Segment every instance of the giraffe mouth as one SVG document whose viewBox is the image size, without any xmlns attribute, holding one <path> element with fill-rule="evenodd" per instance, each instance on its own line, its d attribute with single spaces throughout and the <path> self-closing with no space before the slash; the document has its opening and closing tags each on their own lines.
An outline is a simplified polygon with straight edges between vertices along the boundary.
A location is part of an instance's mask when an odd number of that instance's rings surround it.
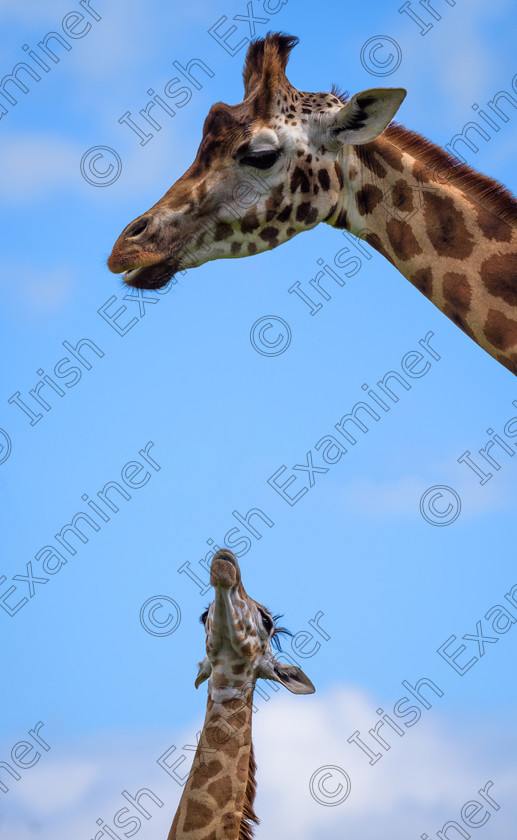
<svg viewBox="0 0 517 840">
<path fill-rule="evenodd" d="M 123 281 L 128 286 L 140 289 L 158 289 L 164 287 L 168 282 L 180 268 L 180 260 L 177 258 L 169 258 L 149 266 L 143 266 L 128 270 L 123 273 Z"/>
</svg>

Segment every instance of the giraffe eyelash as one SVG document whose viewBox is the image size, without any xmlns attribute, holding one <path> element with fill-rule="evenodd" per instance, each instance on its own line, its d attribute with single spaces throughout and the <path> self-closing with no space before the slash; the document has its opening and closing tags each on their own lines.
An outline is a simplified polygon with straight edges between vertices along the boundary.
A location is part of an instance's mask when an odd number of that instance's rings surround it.
<svg viewBox="0 0 517 840">
<path fill-rule="evenodd" d="M 274 630 L 270 640 L 272 644 L 278 651 L 282 651 L 280 639 L 277 637 L 282 634 L 290 636 L 293 636 L 293 633 L 286 628 L 282 627 L 277 627 L 276 622 L 281 619 L 284 615 L 280 614 L 279 615 L 273 616 Z"/>
</svg>

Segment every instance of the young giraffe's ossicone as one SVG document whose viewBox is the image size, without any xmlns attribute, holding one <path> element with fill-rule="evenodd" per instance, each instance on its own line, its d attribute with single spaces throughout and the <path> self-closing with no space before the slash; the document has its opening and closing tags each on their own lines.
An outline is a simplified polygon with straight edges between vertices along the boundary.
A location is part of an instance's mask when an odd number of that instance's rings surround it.
<svg viewBox="0 0 517 840">
<path fill-rule="evenodd" d="M 247 594 L 243 586 L 238 561 L 232 552 L 222 548 L 212 559 L 210 579 L 215 591 L 215 599 L 201 618 L 206 632 L 206 657 L 200 664 L 195 686 L 208 679 L 208 695 L 206 716 L 192 765 L 167 840 L 252 840 L 254 823 L 259 823 L 253 808 L 255 793 L 255 764 L 252 742 L 252 720 L 253 694 L 257 678 L 273 680 L 280 683 L 296 694 L 309 694 L 315 691 L 314 686 L 300 668 L 279 662 L 273 655 L 271 642 L 283 629 L 277 628 L 270 612 Z"/>
<path fill-rule="evenodd" d="M 405 96 L 405 90 L 373 88 L 348 98 L 333 93 L 311 93 L 295 90 L 284 73 L 290 52 L 298 40 L 279 34 L 272 34 L 249 45 L 244 68 L 245 99 L 238 105 L 214 104 L 205 121 L 202 140 L 192 166 L 150 210 L 130 223 L 116 241 L 107 265 L 113 273 L 124 272 L 125 284 L 146 290 L 163 286 L 177 270 L 198 266 L 212 259 L 246 256 L 269 250 L 322 222 L 360 236 L 383 255 L 463 331 L 511 371 L 517 374 L 517 201 L 502 185 L 462 164 L 419 135 L 395 124 L 389 125 Z"/>
</svg>

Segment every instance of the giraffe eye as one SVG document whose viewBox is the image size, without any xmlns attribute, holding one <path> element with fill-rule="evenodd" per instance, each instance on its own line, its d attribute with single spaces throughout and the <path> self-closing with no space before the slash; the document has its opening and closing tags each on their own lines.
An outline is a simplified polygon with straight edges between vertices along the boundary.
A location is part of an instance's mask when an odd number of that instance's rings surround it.
<svg viewBox="0 0 517 840">
<path fill-rule="evenodd" d="M 260 610 L 260 614 L 262 618 L 263 624 L 265 629 L 268 634 L 270 633 L 273 627 L 273 623 L 269 616 L 265 613 L 261 611 Z"/>
<path fill-rule="evenodd" d="M 200 621 L 204 626 L 206 623 L 206 622 L 208 615 L 209 610 L 207 608 L 200 617 Z"/>
<path fill-rule="evenodd" d="M 273 150 L 265 150 L 249 153 L 241 158 L 240 162 L 243 164 L 252 166 L 261 169 L 268 169 L 272 167 L 278 159 L 282 151 L 275 149 Z"/>
</svg>

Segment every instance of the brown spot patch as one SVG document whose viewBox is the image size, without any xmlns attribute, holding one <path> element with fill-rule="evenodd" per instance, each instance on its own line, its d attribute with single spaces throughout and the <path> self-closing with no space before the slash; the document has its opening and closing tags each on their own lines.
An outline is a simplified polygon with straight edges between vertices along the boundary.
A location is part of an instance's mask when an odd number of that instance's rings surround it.
<svg viewBox="0 0 517 840">
<path fill-rule="evenodd" d="M 466 276 L 462 274 L 451 272 L 446 272 L 443 278 L 443 292 L 445 300 L 462 316 L 466 315 L 470 308 L 472 293 L 470 284 Z"/>
<path fill-rule="evenodd" d="M 204 738 L 205 746 L 219 755 L 226 755 L 236 757 L 239 747 L 237 742 L 235 728 L 227 722 L 224 718 L 217 717 L 212 719 L 210 723 L 205 726 L 204 733 Z M 203 785 L 213 776 L 208 775 L 207 764 L 204 760 L 196 768 L 193 775 L 196 777 L 199 772 L 200 778 L 204 778 Z M 196 783 L 196 787 L 201 786 Z"/>
<path fill-rule="evenodd" d="M 272 226 L 268 226 L 263 229 L 259 234 L 262 239 L 267 242 L 270 247 L 272 248 L 278 245 L 278 229 Z"/>
<path fill-rule="evenodd" d="M 185 817 L 183 825 L 183 832 L 186 833 L 205 828 L 207 828 L 212 821 L 213 817 L 212 811 L 200 801 L 189 799 L 187 802 Z"/>
<path fill-rule="evenodd" d="M 321 186 L 324 191 L 328 191 L 330 188 L 330 180 L 328 172 L 326 169 L 319 169 L 318 172 L 318 179 Z"/>
<path fill-rule="evenodd" d="M 409 213 L 414 209 L 413 194 L 413 190 L 404 179 L 398 179 L 392 189 L 392 202 L 394 209 L 403 213 Z"/>
<path fill-rule="evenodd" d="M 277 217 L 278 221 L 283 222 L 287 221 L 289 218 L 291 214 L 292 208 L 292 204 L 288 204 L 278 213 Z"/>
<path fill-rule="evenodd" d="M 477 216 L 478 223 L 482 232 L 488 239 L 500 242 L 509 242 L 512 237 L 512 228 L 508 223 L 503 221 L 479 205 Z"/>
<path fill-rule="evenodd" d="M 368 143 L 354 147 L 358 158 L 362 164 L 368 168 L 376 177 L 383 178 L 387 175 L 387 171 L 383 165 L 379 162 L 374 153 L 376 150 L 372 143 Z"/>
<path fill-rule="evenodd" d="M 212 777 L 209 770 L 209 763 L 205 762 L 201 762 L 192 768 L 189 778 L 190 785 L 193 790 L 202 789 Z M 219 770 L 222 766 L 220 762 L 216 762 L 219 766 Z"/>
<path fill-rule="evenodd" d="M 362 216 L 372 213 L 375 208 L 382 199 L 383 195 L 381 190 L 377 187 L 371 184 L 366 184 L 355 194 L 355 200 L 358 211 Z"/>
<path fill-rule="evenodd" d="M 455 205 L 450 197 L 437 195 L 429 192 L 424 192 L 424 215 L 428 236 L 431 243 L 440 256 L 467 259 L 471 254 L 474 247 L 474 240 L 466 226 L 463 214 Z"/>
<path fill-rule="evenodd" d="M 334 161 L 334 167 L 336 175 L 338 180 L 340 190 L 341 189 L 342 189 L 344 185 L 344 179 L 342 169 L 338 162 L 339 161 Z"/>
<path fill-rule="evenodd" d="M 223 777 L 215 780 L 208 785 L 206 789 L 209 794 L 216 800 L 218 807 L 223 807 L 232 799 L 232 785 L 231 778 L 227 775 Z"/>
<path fill-rule="evenodd" d="M 306 225 L 312 224 L 317 219 L 318 211 L 316 207 L 312 208 L 310 201 L 306 202 L 302 202 L 297 208 L 296 213 L 296 220 L 302 222 Z"/>
<path fill-rule="evenodd" d="M 272 188 L 269 196 L 266 202 L 266 221 L 269 222 L 274 218 L 278 209 L 281 205 L 283 196 L 284 186 L 282 183 Z"/>
<path fill-rule="evenodd" d="M 246 663 L 237 663 L 239 664 L 235 664 L 232 666 L 232 670 L 233 674 L 242 674 L 244 671 L 246 667 Z"/>
<path fill-rule="evenodd" d="M 419 244 L 409 224 L 403 221 L 392 219 L 387 224 L 386 229 L 391 246 L 396 256 L 403 261 L 408 261 L 412 258 L 422 253 L 422 249 Z"/>
<path fill-rule="evenodd" d="M 405 170 L 402 162 L 403 153 L 394 145 L 386 141 L 375 141 L 375 152 L 385 160 L 391 168 L 402 173 Z"/>
<path fill-rule="evenodd" d="M 391 263 L 394 264 L 392 257 L 389 254 L 384 247 L 382 242 L 380 238 L 377 234 L 373 233 L 368 233 L 364 238 L 367 243 L 369 244 L 383 256 Z"/>
<path fill-rule="evenodd" d="M 348 177 L 350 181 L 354 180 L 357 174 L 357 170 L 355 166 L 354 165 L 350 165 L 348 171 Z"/>
<path fill-rule="evenodd" d="M 252 232 L 259 227 L 259 221 L 255 210 L 249 210 L 243 218 L 241 222 L 240 228 L 242 233 L 247 234 Z"/>
<path fill-rule="evenodd" d="M 488 311 L 488 316 L 485 324 L 484 331 L 486 337 L 490 343 L 502 351 L 517 345 L 517 321 L 508 318 L 501 312 L 493 309 Z"/>
<path fill-rule="evenodd" d="M 432 294 L 433 280 L 432 270 L 429 268 L 422 268 L 413 274 L 410 279 L 417 289 L 430 299 Z"/>
<path fill-rule="evenodd" d="M 302 192 L 309 192 L 310 188 L 310 183 L 306 173 L 298 166 L 296 166 L 292 175 L 290 185 L 290 189 L 291 193 L 295 193 L 299 186 L 301 191 Z"/>
<path fill-rule="evenodd" d="M 225 239 L 232 235 L 234 232 L 232 228 L 228 223 L 224 222 L 218 222 L 215 229 L 214 236 L 214 241 L 220 241 Z"/>
<path fill-rule="evenodd" d="M 421 161 L 416 160 L 412 167 L 412 173 L 417 180 L 421 183 L 427 183 L 431 181 L 435 180 L 435 173 L 427 167 L 420 162 Z"/>
<path fill-rule="evenodd" d="M 255 254 L 257 251 L 257 246 L 255 242 L 249 242 L 247 245 L 247 249 L 249 254 Z"/>
<path fill-rule="evenodd" d="M 241 249 L 241 247 L 242 243 L 238 242 L 233 242 L 231 245 L 231 251 L 232 255 L 234 255 L 238 254 Z"/>
<path fill-rule="evenodd" d="M 481 267 L 481 278 L 486 288 L 493 296 L 501 298 L 511 305 L 517 307 L 517 253 L 503 255 L 494 255 L 484 261 Z"/>
</svg>

